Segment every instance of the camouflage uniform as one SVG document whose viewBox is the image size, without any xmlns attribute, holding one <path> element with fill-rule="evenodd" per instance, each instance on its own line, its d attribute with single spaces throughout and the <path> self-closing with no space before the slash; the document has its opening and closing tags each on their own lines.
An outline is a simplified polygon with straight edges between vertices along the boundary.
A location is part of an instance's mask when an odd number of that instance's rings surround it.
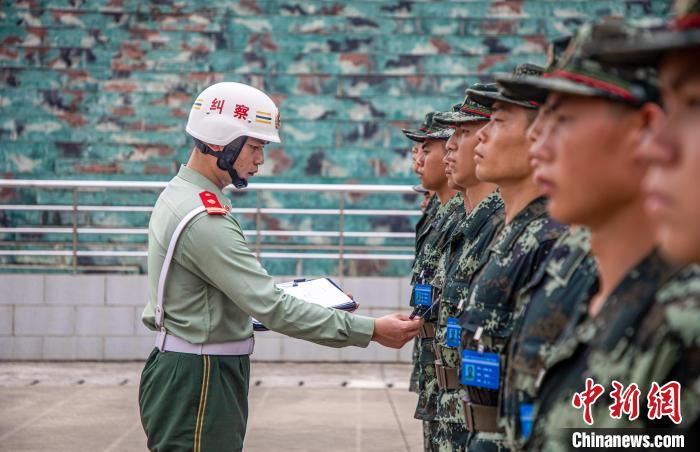
<svg viewBox="0 0 700 452">
<path fill-rule="evenodd" d="M 441 205 L 437 194 L 433 194 L 425 211 L 416 225 L 414 269 L 416 261 L 422 253 L 422 249 L 426 239 L 428 237 L 427 230 L 435 219 Z M 423 143 L 428 135 L 428 127 L 432 124 L 432 120 L 435 112 L 427 113 L 420 128 L 416 129 L 402 129 L 402 131 L 411 141 Z M 420 342 L 420 338 L 416 338 L 414 341 L 412 357 L 413 370 L 410 377 L 409 391 L 414 392 L 418 392 L 418 378 L 417 365 L 419 356 Z M 419 275 L 414 272 L 411 279 L 411 285 L 414 286 L 417 282 L 417 278 Z M 408 303 L 413 307 L 413 295 Z"/>
<path fill-rule="evenodd" d="M 573 316 L 586 310 L 590 299 L 597 290 L 597 270 L 595 260 L 590 253 L 589 230 L 580 227 L 565 232 L 553 247 L 547 260 L 538 273 L 518 298 L 515 313 L 515 325 L 508 347 L 505 373 L 502 387 L 500 421 L 506 432 L 509 446 L 513 449 L 522 449 L 525 438 L 521 427 L 520 404 L 533 404 L 539 393 L 539 385 L 547 369 L 547 360 L 554 346 Z"/>
<path fill-rule="evenodd" d="M 424 213 L 416 225 L 416 233 L 415 256 L 419 256 L 426 238 L 427 238 L 427 234 L 423 234 L 426 228 L 430 226 L 436 215 L 440 206 L 439 199 L 436 194 L 433 194 Z M 415 368 L 419 356 L 420 338 L 416 338 L 414 341 L 412 357 L 412 362 Z M 409 386 L 409 391 L 414 392 L 418 392 L 418 373 L 414 371 L 411 374 Z M 417 274 L 412 274 L 411 286 L 416 284 Z"/>
<path fill-rule="evenodd" d="M 418 256 L 422 249 L 425 239 L 427 235 L 423 233 L 432 222 L 434 220 L 440 206 L 439 198 L 435 193 L 431 197 L 427 207 L 425 211 L 417 223 L 415 229 L 416 234 L 415 243 L 415 255 Z"/>
<path fill-rule="evenodd" d="M 558 339 L 576 311 L 586 309 L 589 300 L 597 290 L 597 268 L 595 260 L 590 253 L 589 232 L 586 228 L 580 227 L 565 232 L 553 247 L 548 258 L 532 281 L 523 291 L 516 301 L 514 328 L 507 349 L 504 378 L 499 397 L 499 423 L 505 430 L 508 447 L 518 450 L 522 448 L 531 424 L 529 418 L 521 419 L 521 409 L 526 410 L 531 407 L 538 394 L 538 388 L 547 369 L 545 363 Z M 548 91 L 535 89 L 522 81 L 530 77 L 516 79 L 497 75 L 496 80 L 503 89 L 514 91 L 539 104 L 545 103 Z M 562 36 L 553 40 L 548 47 L 547 72 L 551 72 L 571 41 L 572 36 Z"/>
<path fill-rule="evenodd" d="M 447 242 L 452 236 L 458 224 L 465 216 L 463 196 L 458 192 L 453 198 L 438 210 L 435 220 L 426 230 L 427 237 L 421 253 L 415 260 L 413 273 L 418 283 L 432 283 L 442 255 L 445 251 Z M 418 382 L 419 397 L 414 418 L 424 420 L 424 428 L 425 444 L 428 444 L 432 429 L 431 424 L 435 416 L 435 404 L 430 402 L 434 397 L 437 387 L 434 364 L 436 358 L 433 347 L 434 339 L 434 326 L 437 319 L 437 310 L 435 306 L 426 317 L 419 341 L 419 353 L 413 372 Z M 433 306 L 437 305 L 438 296 L 434 289 Z"/>
<path fill-rule="evenodd" d="M 459 290 L 467 287 L 473 276 L 486 261 L 487 247 L 495 235 L 502 226 L 504 217 L 503 203 L 498 192 L 494 192 L 481 201 L 459 224 L 447 247 L 432 285 L 441 289 L 439 303 L 434 346 L 436 355 L 435 368 L 439 391 L 430 399 L 430 403 L 436 405 L 436 423 L 430 439 L 430 449 L 437 451 L 464 450 L 468 434 L 461 413 L 461 402 L 463 394 L 459 390 L 458 379 L 459 355 L 457 347 L 448 347 L 446 338 L 448 318 L 458 318 L 460 297 Z M 451 111 L 436 115 L 435 120 L 441 124 L 454 125 L 489 121 L 492 110 L 477 103 L 468 96 Z M 497 91 L 496 85 L 477 84 L 470 86 L 473 89 Z"/>
<path fill-rule="evenodd" d="M 435 344 L 437 349 L 435 365 L 437 374 L 452 372 L 457 378 L 460 358 L 458 349 L 447 346 L 445 338 L 447 319 L 451 317 L 457 318 L 460 313 L 460 301 L 465 298 L 466 292 L 473 277 L 485 262 L 489 245 L 502 226 L 504 218 L 503 202 L 498 192 L 493 192 L 478 204 L 459 225 L 449 245 L 449 251 L 443 260 L 442 270 L 438 272 L 437 284 L 442 288 L 439 301 Z M 432 450 L 439 451 L 464 450 L 468 434 L 464 424 L 462 409 L 462 400 L 464 388 L 440 389 L 430 402 L 436 406 L 436 424 L 431 439 Z"/>
<path fill-rule="evenodd" d="M 412 281 L 414 288 L 411 298 L 411 304 L 414 305 L 415 285 L 420 284 L 432 283 L 446 245 L 459 222 L 465 215 L 463 197 L 458 193 L 444 205 L 440 207 L 432 223 L 424 228 L 417 240 L 421 250 L 414 262 Z M 436 309 L 431 309 L 424 315 L 425 321 L 415 349 L 419 352 L 414 354 L 414 365 L 411 377 L 411 387 L 415 389 L 416 380 L 419 397 L 414 418 L 423 420 L 424 443 L 427 450 L 433 429 L 432 424 L 434 416 L 434 404 L 429 403 L 437 385 L 434 366 L 435 355 L 433 350 L 434 334 L 434 327 L 437 316 Z M 433 119 L 438 112 L 432 112 L 426 115 L 423 127 L 416 130 L 402 129 L 406 136 L 415 141 L 423 141 L 427 139 L 447 140 L 452 134 L 454 130 L 438 123 Z M 433 287 L 433 308 L 437 305 L 437 293 Z"/>
<path fill-rule="evenodd" d="M 689 428 L 698 422 L 700 403 L 700 271 L 697 265 L 680 270 L 665 261 L 654 251 L 640 262 L 624 279 L 605 302 L 604 307 L 596 317 L 590 317 L 584 311 L 580 314 L 548 360 L 549 370 L 539 391 L 542 395 L 536 404 L 533 429 L 527 447 L 531 450 L 569 450 L 571 443 L 571 433 L 560 429 L 565 428 L 586 428 L 581 411 L 572 406 L 573 393 L 583 391 L 586 378 L 591 378 L 606 391 L 592 408 L 594 428 L 665 427 L 674 426 L 666 419 L 649 422 L 645 408 L 646 395 L 653 381 L 661 385 L 674 380 L 681 384 L 681 411 L 684 418 L 679 428 Z M 634 382 L 640 389 L 640 415 L 634 422 L 628 420 L 624 414 L 621 419 L 612 419 L 608 408 L 612 402 L 610 395 L 612 380 L 616 380 L 626 387 Z M 686 431 L 697 435 L 697 428 Z"/>
<path fill-rule="evenodd" d="M 536 405 L 532 435 L 526 445 L 531 450 L 569 450 L 571 443 L 571 432 L 564 434 L 561 428 L 588 428 L 580 409 L 573 408 L 573 393 L 583 391 L 587 377 L 603 387 L 603 393 L 591 409 L 593 428 L 674 427 L 685 429 L 686 445 L 693 440 L 698 444 L 698 424 L 700 417 L 700 267 L 692 265 L 680 270 L 665 261 L 654 250 L 631 270 L 606 300 L 600 312 L 594 318 L 582 312 L 566 332 L 547 363 L 550 369 L 541 386 L 540 392 L 543 396 Z M 588 59 L 581 64 L 581 50 L 572 49 L 569 67 L 562 68 L 570 73 L 577 72 L 584 64 L 588 75 L 623 88 L 628 99 L 644 94 L 645 85 L 654 77 L 647 66 L 659 61 L 665 51 L 700 45 L 697 16 L 700 11 L 700 1 L 677 2 L 686 8 L 687 22 L 680 16 L 676 21 L 676 26 L 646 35 L 646 30 L 595 34 L 588 29 Z M 680 383 L 680 404 L 682 422 L 677 426 L 667 418 L 649 420 L 645 402 L 652 383 L 662 385 L 673 381 Z M 625 413 L 618 419 L 611 417 L 613 380 L 627 388 L 634 383 L 639 387 L 639 417 L 631 422 Z M 594 95 L 617 101 L 622 99 L 604 92 L 587 89 L 586 95 Z M 583 89 L 558 81 L 556 86 L 543 84 L 543 89 Z M 607 67 L 595 62 L 593 58 L 607 60 Z M 624 69 L 614 65 L 624 63 Z"/>
<path fill-rule="evenodd" d="M 532 201 L 505 226 L 490 246 L 490 255 L 487 262 L 476 277 L 468 292 L 464 311 L 460 318 L 464 333 L 462 344 L 465 349 L 479 350 L 503 355 L 505 346 L 513 328 L 513 319 L 517 294 L 531 282 L 557 240 L 565 230 L 565 226 L 554 222 L 546 213 L 546 198 L 540 197 Z M 470 404 L 470 413 L 465 413 L 465 418 L 472 414 L 474 424 L 470 430 L 475 431 L 468 443 L 468 450 L 496 450 L 504 448 L 504 434 L 497 428 L 496 417 L 498 391 L 467 386 L 465 404 Z"/>
</svg>

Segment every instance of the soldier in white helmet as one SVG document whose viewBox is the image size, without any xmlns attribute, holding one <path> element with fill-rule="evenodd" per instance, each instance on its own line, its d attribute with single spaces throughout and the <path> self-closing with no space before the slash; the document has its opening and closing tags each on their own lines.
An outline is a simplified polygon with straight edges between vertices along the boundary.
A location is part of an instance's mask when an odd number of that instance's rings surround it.
<svg viewBox="0 0 700 452">
<path fill-rule="evenodd" d="M 242 450 L 248 412 L 249 356 L 253 351 L 252 316 L 274 331 L 332 347 L 357 346 L 366 347 L 371 340 L 398 349 L 417 334 L 420 323 L 397 314 L 375 319 L 326 308 L 293 297 L 278 289 L 247 246 L 241 227 L 230 211 L 230 203 L 221 190 L 232 183 L 241 189 L 264 161 L 263 149 L 268 142 L 279 142 L 280 118 L 278 108 L 266 94 L 248 85 L 226 82 L 210 86 L 195 98 L 185 130 L 194 138 L 194 149 L 188 162 L 170 182 L 157 201 L 150 220 L 148 266 L 150 297 L 142 317 L 146 327 L 159 332 L 155 348 L 146 362 L 140 382 L 139 399 L 141 418 L 150 450 L 166 451 L 183 450 Z"/>
</svg>

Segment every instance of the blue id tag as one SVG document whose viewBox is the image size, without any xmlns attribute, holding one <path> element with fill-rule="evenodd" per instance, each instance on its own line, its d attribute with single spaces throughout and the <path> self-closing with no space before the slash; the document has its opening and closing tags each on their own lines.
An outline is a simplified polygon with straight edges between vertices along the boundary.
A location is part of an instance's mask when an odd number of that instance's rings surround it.
<svg viewBox="0 0 700 452">
<path fill-rule="evenodd" d="M 446 330 L 446 346 L 451 348 L 455 348 L 459 347 L 461 340 L 461 335 L 462 327 L 457 323 L 457 319 L 453 317 L 448 317 L 447 321 Z"/>
<path fill-rule="evenodd" d="M 521 434 L 524 440 L 528 439 L 530 435 L 534 419 L 533 404 L 527 403 L 521 403 L 519 407 Z"/>
<path fill-rule="evenodd" d="M 498 390 L 499 386 L 500 372 L 500 363 L 499 354 L 487 352 L 482 352 L 467 349 L 462 351 L 462 363 L 461 382 L 463 385 Z"/>
<path fill-rule="evenodd" d="M 414 290 L 414 302 L 416 306 L 426 307 L 430 307 L 432 304 L 432 293 L 433 289 L 431 284 L 416 284 Z"/>
</svg>

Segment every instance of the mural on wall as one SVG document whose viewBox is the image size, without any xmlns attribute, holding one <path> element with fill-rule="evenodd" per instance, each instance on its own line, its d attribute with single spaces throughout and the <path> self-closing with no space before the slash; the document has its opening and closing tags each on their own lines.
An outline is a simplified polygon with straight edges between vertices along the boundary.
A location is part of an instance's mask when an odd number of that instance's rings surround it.
<svg viewBox="0 0 700 452">
<path fill-rule="evenodd" d="M 265 165 L 254 182 L 416 184 L 410 168 L 410 145 L 399 128 L 415 126 L 428 110 L 445 110 L 462 98 L 465 88 L 477 80 L 487 81 L 494 72 L 507 72 L 520 62 L 544 63 L 547 39 L 569 33 L 585 20 L 608 15 L 639 19 L 667 15 L 668 0 L 483 0 L 463 1 L 197 0 L 183 1 L 96 0 L 2 1 L 0 15 L 0 178 L 147 180 L 169 180 L 192 149 L 183 128 L 193 97 L 207 85 L 224 80 L 251 84 L 271 94 L 281 108 L 283 144 L 268 146 Z M 63 213 L 0 211 L 0 226 L 71 224 L 71 216 Z M 72 201 L 69 191 L 0 190 L 1 203 L 48 204 Z M 313 199 L 285 192 L 264 195 L 266 205 L 281 207 L 338 207 L 338 196 L 324 195 Z M 154 192 L 82 192 L 80 202 L 148 205 L 155 200 Z M 380 208 L 418 208 L 417 196 L 349 196 L 345 207 Z M 147 214 L 84 213 L 81 223 L 98 227 L 145 227 Z M 263 227 L 284 229 L 337 229 L 337 219 L 290 217 L 263 217 Z M 381 219 L 357 216 L 348 227 L 353 230 L 412 231 L 414 218 Z M 345 268 L 352 274 L 406 275 L 410 262 L 371 262 L 357 262 Z M 146 236 L 101 237 L 80 238 L 82 243 L 111 241 L 122 244 L 142 245 Z M 310 273 L 334 272 L 335 261 L 306 261 L 301 270 Z M 272 273 L 297 273 L 298 262 L 265 262 Z M 27 240 L 26 235 L 0 234 L 2 243 Z M 58 244 L 70 238 L 45 236 L 32 238 Z M 241 205 L 255 205 L 254 196 L 235 197 Z M 6 263 L 26 263 L 38 258 L 4 258 Z M 249 226 L 254 218 L 242 218 Z"/>
</svg>

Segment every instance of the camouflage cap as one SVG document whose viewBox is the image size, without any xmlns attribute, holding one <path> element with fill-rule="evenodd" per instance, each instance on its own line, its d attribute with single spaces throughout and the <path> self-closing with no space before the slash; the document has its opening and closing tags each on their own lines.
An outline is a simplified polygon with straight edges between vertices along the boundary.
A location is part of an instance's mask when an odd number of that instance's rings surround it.
<svg viewBox="0 0 700 452">
<path fill-rule="evenodd" d="M 467 94 L 463 102 L 459 104 L 456 104 L 457 108 L 450 112 L 443 112 L 436 115 L 435 119 L 438 123 L 452 125 L 471 122 L 488 121 L 490 118 L 492 110 L 488 107 L 481 105 L 475 101 Z M 485 84 L 477 83 L 468 88 L 477 91 L 484 91 L 497 92 L 498 90 L 495 84 Z"/>
<path fill-rule="evenodd" d="M 431 112 L 426 115 L 424 121 L 419 129 L 402 129 L 402 132 L 410 139 L 414 141 L 421 142 L 425 141 L 425 139 L 442 139 L 446 140 L 453 134 L 454 129 L 442 124 L 438 124 L 434 119 L 434 116 L 439 112 Z"/>
<path fill-rule="evenodd" d="M 496 76 L 496 80 L 499 86 L 508 92 L 521 98 L 524 98 L 539 104 L 544 103 L 548 94 L 548 91 L 530 83 L 533 79 L 538 79 L 542 76 L 527 75 L 526 76 L 515 78 L 508 76 Z M 572 39 L 571 34 L 553 39 L 548 45 L 548 57 L 546 73 L 552 71 Z"/>
<path fill-rule="evenodd" d="M 534 102 L 527 97 L 522 97 L 517 94 L 504 89 L 499 90 L 494 92 L 490 91 L 481 91 L 468 89 L 467 93 L 470 98 L 480 104 L 491 108 L 495 102 L 504 102 L 531 109 L 535 109 L 539 107 L 538 103 Z M 505 78 L 509 80 L 518 80 L 525 77 L 532 76 L 539 77 L 544 71 L 543 67 L 527 63 L 518 65 L 510 76 Z"/>
<path fill-rule="evenodd" d="M 592 50 L 592 54 L 603 61 L 621 64 L 650 65 L 657 65 L 663 57 L 665 53 L 671 50 L 679 50 L 700 47 L 700 0 L 675 0 L 673 6 L 674 19 L 662 27 L 642 29 L 638 35 L 630 39 L 610 39 L 604 42 L 600 42 L 598 46 Z"/>
<path fill-rule="evenodd" d="M 590 51 L 600 42 L 610 38 L 619 39 L 624 36 L 633 36 L 638 32 L 638 28 L 632 27 L 619 20 L 608 20 L 586 24 L 581 27 L 555 66 L 540 77 L 532 77 L 521 81 L 528 86 L 547 93 L 556 92 L 583 96 L 600 97 L 611 100 L 637 105 L 658 99 L 656 72 L 652 67 L 637 67 L 603 62 L 591 56 Z"/>
</svg>

